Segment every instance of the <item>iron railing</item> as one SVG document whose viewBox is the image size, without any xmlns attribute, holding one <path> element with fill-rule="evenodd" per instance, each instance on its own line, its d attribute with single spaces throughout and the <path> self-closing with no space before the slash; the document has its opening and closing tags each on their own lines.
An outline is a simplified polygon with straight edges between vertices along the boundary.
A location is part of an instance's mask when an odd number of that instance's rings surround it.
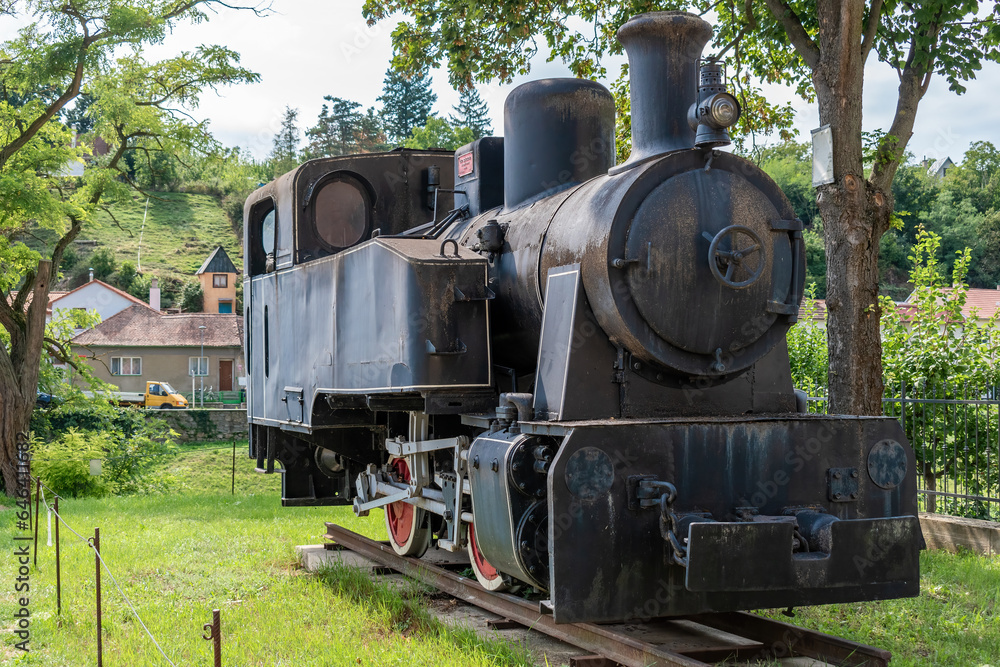
<svg viewBox="0 0 1000 667">
<path fill-rule="evenodd" d="M 919 506 L 923 511 L 1000 521 L 1000 388 L 955 384 L 930 385 L 924 382 L 887 386 L 883 402 L 883 414 L 899 419 L 914 450 L 918 466 Z M 827 397 L 809 397 L 809 409 L 813 412 L 827 412 Z"/>
</svg>

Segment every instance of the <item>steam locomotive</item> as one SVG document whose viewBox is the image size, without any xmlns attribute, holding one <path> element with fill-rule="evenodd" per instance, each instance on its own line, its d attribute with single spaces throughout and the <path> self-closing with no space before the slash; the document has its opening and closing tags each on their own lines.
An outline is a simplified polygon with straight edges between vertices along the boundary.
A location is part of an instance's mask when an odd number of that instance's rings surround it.
<svg viewBox="0 0 1000 667">
<path fill-rule="evenodd" d="M 741 111 L 715 62 L 699 60 L 712 26 L 690 13 L 665 12 L 637 15 L 617 32 L 630 63 L 632 150 L 628 161 L 615 165 L 613 99 L 604 86 L 585 80 L 547 79 L 516 87 L 505 103 L 504 138 L 486 137 L 455 151 L 409 150 L 312 160 L 254 192 L 245 205 L 245 318 L 250 454 L 265 473 L 281 463 L 283 505 L 351 505 L 359 516 L 383 509 L 389 542 L 398 553 L 419 557 L 430 547 L 467 552 L 478 581 L 489 590 L 529 585 L 548 596 L 541 604 L 560 622 L 598 622 L 721 611 L 915 596 L 918 592 L 920 534 L 913 453 L 895 419 L 808 414 L 792 385 L 785 335 L 797 318 L 805 272 L 802 224 L 778 186 L 751 162 L 720 150 Z"/>
</svg>

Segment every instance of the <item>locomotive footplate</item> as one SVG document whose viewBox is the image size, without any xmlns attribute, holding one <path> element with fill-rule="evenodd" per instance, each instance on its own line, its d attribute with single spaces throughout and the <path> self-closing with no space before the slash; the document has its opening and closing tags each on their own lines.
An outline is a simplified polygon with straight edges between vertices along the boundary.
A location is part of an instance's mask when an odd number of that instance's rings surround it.
<svg viewBox="0 0 1000 667">
<path fill-rule="evenodd" d="M 547 481 L 549 511 L 550 595 L 557 622 L 603 622 L 746 609 L 782 607 L 915 596 L 919 589 L 919 551 L 923 543 L 917 517 L 914 455 L 896 421 L 888 418 L 793 415 L 788 416 L 661 420 L 654 422 L 611 421 L 563 423 L 564 440 L 551 464 Z M 887 442 L 902 443 L 891 471 L 876 466 Z M 553 433 L 554 424 L 521 423 L 524 432 Z M 853 483 L 845 487 L 832 471 L 849 476 Z M 846 497 L 832 500 L 844 488 L 855 489 Z"/>
</svg>

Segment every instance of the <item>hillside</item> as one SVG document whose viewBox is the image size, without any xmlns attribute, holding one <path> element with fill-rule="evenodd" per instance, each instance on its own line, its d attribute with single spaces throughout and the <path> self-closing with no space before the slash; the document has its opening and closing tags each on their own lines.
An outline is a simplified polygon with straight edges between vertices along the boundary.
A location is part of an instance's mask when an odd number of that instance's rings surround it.
<svg viewBox="0 0 1000 667">
<path fill-rule="evenodd" d="M 77 266 L 82 266 L 88 256 L 102 246 L 112 249 L 119 267 L 124 260 L 136 264 L 141 242 L 141 256 L 139 265 L 144 274 L 165 278 L 191 279 L 212 250 L 218 245 L 223 246 L 238 269 L 242 269 L 242 248 L 240 239 L 216 198 L 208 195 L 181 193 L 157 193 L 149 201 L 148 215 L 143 229 L 145 199 L 137 194 L 131 203 L 115 205 L 111 210 L 118 225 L 105 213 L 101 213 L 96 222 L 85 229 L 75 244 L 78 256 Z"/>
</svg>

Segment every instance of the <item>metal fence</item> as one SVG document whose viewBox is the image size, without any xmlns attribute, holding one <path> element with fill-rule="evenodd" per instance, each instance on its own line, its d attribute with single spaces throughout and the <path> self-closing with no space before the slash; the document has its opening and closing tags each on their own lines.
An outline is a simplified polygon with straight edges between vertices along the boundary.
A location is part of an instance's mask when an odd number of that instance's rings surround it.
<svg viewBox="0 0 1000 667">
<path fill-rule="evenodd" d="M 934 386 L 925 383 L 907 384 L 886 387 L 882 412 L 899 420 L 914 450 L 918 466 L 919 505 L 922 511 L 1000 521 L 1000 387 L 976 387 L 965 384 L 945 384 Z M 828 400 L 824 397 L 809 397 L 810 411 L 826 413 Z"/>
</svg>

